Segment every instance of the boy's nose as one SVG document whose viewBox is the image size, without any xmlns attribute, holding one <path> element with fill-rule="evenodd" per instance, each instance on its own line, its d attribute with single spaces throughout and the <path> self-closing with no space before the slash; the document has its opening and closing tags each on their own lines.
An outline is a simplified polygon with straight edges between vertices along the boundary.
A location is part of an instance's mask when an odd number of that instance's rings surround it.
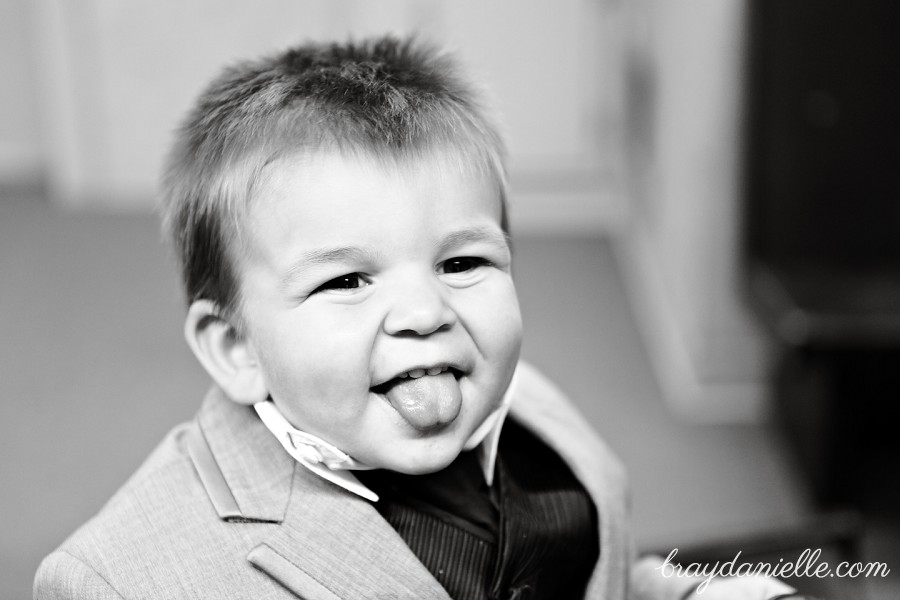
<svg viewBox="0 0 900 600">
<path fill-rule="evenodd" d="M 445 296 L 445 290 L 440 289 L 438 282 L 424 280 L 417 280 L 397 288 L 394 292 L 389 310 L 384 321 L 384 329 L 388 334 L 395 335 L 406 333 L 421 335 L 427 335 L 451 326 L 457 321 L 456 315 L 449 305 Z"/>
</svg>

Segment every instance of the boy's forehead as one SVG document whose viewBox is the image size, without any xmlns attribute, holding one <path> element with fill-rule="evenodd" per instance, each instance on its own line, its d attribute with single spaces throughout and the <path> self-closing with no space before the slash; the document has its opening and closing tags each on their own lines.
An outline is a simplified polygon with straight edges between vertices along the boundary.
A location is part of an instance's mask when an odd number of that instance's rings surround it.
<svg viewBox="0 0 900 600">
<path fill-rule="evenodd" d="M 356 207 L 362 212 L 380 208 L 382 204 L 390 205 L 389 197 L 395 192 L 402 193 L 411 190 L 435 194 L 445 199 L 440 211 L 463 223 L 472 213 L 458 208 L 476 206 L 495 216 L 499 235 L 505 236 L 502 182 L 487 165 L 479 164 L 457 151 L 434 151 L 396 156 L 372 153 L 320 152 L 305 151 L 286 154 L 266 162 L 253 186 L 243 219 L 256 234 L 268 235 L 288 221 L 287 215 L 307 212 L 339 218 L 343 216 L 355 217 Z M 460 190 L 459 194 L 445 193 L 447 189 Z M 375 218 L 370 224 L 375 228 L 381 220 Z"/>
<path fill-rule="evenodd" d="M 247 207 L 252 218 L 255 206 L 268 204 L 272 199 L 289 195 L 292 202 L 316 202 L 321 200 L 312 195 L 300 193 L 305 188 L 328 188 L 350 190 L 358 188 L 360 200 L 371 201 L 366 193 L 373 181 L 390 182 L 400 186 L 425 181 L 432 185 L 441 185 L 451 181 L 476 181 L 494 191 L 492 199 L 502 210 L 503 194 L 502 176 L 490 165 L 472 158 L 463 151 L 442 149 L 417 152 L 398 153 L 351 151 L 298 151 L 284 154 L 266 161 L 249 189 Z"/>
</svg>

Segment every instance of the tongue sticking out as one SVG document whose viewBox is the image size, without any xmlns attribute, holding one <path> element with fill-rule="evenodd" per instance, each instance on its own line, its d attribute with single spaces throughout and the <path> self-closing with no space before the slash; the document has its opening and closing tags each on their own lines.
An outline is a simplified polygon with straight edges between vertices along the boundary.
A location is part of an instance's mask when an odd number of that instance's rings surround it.
<svg viewBox="0 0 900 600">
<path fill-rule="evenodd" d="M 423 431 L 452 422 L 459 413 L 462 400 L 458 382 L 452 373 L 446 372 L 437 375 L 427 375 L 417 378 L 403 379 L 384 393 L 386 397 L 395 410 L 415 428 Z"/>
</svg>

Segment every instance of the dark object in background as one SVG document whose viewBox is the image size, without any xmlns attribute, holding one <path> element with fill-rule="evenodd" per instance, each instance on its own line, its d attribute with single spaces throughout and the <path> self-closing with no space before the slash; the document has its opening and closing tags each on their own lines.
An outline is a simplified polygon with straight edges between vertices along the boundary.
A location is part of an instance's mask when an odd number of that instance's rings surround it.
<svg viewBox="0 0 900 600">
<path fill-rule="evenodd" d="M 900 34 L 900 3 L 880 0 L 756 0 L 750 4 L 747 129 L 745 263 L 750 294 L 763 319 L 784 343 L 785 355 L 775 380 L 777 403 L 815 495 L 821 505 L 885 503 L 900 452 L 891 408 L 900 398 L 900 242 Z"/>
</svg>

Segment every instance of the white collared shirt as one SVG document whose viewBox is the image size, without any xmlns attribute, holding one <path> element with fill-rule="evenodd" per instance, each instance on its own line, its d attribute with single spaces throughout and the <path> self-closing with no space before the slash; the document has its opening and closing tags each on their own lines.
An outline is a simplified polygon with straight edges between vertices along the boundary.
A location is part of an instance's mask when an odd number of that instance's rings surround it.
<svg viewBox="0 0 900 600">
<path fill-rule="evenodd" d="M 294 428 L 272 401 L 267 400 L 254 405 L 255 410 L 264 424 L 294 459 L 308 470 L 338 486 L 373 502 L 378 501 L 378 496 L 360 482 L 350 471 L 355 470 L 369 470 L 373 468 L 357 461 L 336 447 L 318 437 Z M 493 481 L 500 434 L 511 404 L 516 378 L 515 373 L 499 407 L 488 416 L 465 443 L 463 451 L 476 449 L 479 453 L 479 460 L 486 482 L 490 486 Z"/>
</svg>

